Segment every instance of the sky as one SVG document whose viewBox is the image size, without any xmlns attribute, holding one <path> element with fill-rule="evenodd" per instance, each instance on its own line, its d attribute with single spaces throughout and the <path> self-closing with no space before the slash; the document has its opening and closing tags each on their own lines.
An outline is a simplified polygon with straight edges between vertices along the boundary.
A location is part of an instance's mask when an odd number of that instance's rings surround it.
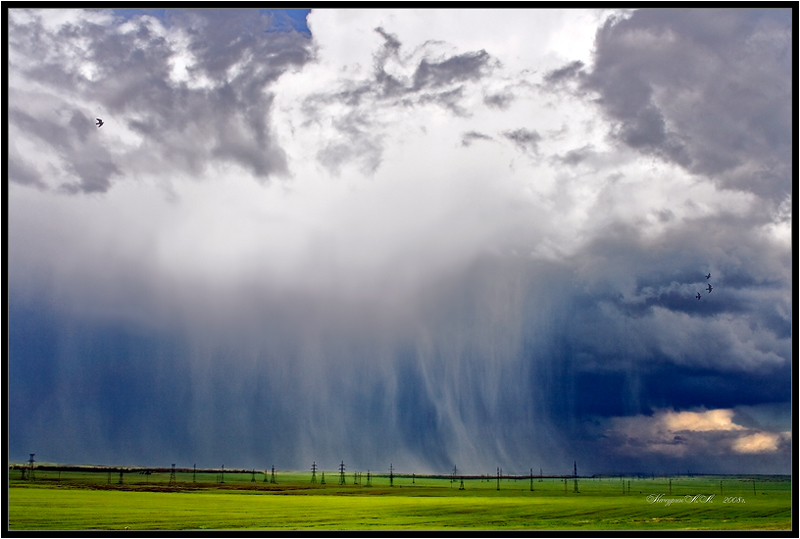
<svg viewBox="0 0 800 539">
<path fill-rule="evenodd" d="M 791 473 L 792 428 L 792 13 L 791 9 L 451 10 L 106 10 L 8 9 L 6 254 L 8 358 L 6 409 L 9 459 L 67 463 L 303 469 L 336 469 L 408 472 L 521 473 L 615 473 Z"/>
</svg>

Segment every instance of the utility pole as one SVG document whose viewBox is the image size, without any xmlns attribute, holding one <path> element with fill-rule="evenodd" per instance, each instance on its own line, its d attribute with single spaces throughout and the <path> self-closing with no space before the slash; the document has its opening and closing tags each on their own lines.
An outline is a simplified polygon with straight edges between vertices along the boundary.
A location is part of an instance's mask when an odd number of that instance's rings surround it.
<svg viewBox="0 0 800 539">
<path fill-rule="evenodd" d="M 574 469 L 573 473 L 574 483 L 574 492 L 577 493 L 579 492 L 578 488 L 577 467 L 576 461 L 574 461 Z"/>
</svg>

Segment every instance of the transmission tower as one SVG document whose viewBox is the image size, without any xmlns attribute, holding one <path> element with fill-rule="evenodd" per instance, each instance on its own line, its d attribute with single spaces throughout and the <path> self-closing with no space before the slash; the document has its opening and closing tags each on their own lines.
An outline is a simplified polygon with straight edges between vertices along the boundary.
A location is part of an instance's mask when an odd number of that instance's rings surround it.
<svg viewBox="0 0 800 539">
<path fill-rule="evenodd" d="M 316 473 L 317 467 L 315 461 L 314 461 L 312 465 L 312 474 L 311 483 L 315 483 L 317 482 L 316 477 Z"/>
<path fill-rule="evenodd" d="M 272 465 L 271 470 L 271 476 L 270 483 L 274 483 L 273 484 L 277 483 L 277 481 L 275 475 L 275 469 L 274 465 Z"/>
<path fill-rule="evenodd" d="M 176 483 L 175 467 L 175 463 L 172 463 L 171 467 L 171 471 L 169 481 L 169 485 L 175 485 Z"/>
<path fill-rule="evenodd" d="M 322 471 L 321 474 L 321 485 L 325 485 L 326 484 L 325 480 L 324 471 Z"/>
<path fill-rule="evenodd" d="M 574 469 L 573 473 L 574 483 L 574 492 L 577 493 L 579 492 L 578 488 L 577 467 L 576 461 L 574 461 Z"/>
<path fill-rule="evenodd" d="M 393 487 L 393 466 L 391 462 L 390 464 L 390 470 L 389 468 L 390 474 L 389 473 L 390 482 L 390 487 Z"/>
<path fill-rule="evenodd" d="M 197 482 L 196 481 L 196 464 L 197 463 L 193 464 L 193 483 Z"/>
<path fill-rule="evenodd" d="M 29 454 L 30 456 L 28 463 L 29 465 L 28 469 L 29 467 L 28 479 L 31 481 L 35 480 L 34 469 L 34 462 L 35 462 L 34 458 L 35 454 Z"/>
<path fill-rule="evenodd" d="M 370 472 L 368 469 L 367 477 L 367 481 L 366 485 L 367 487 L 371 487 L 372 486 L 371 481 L 371 477 Z"/>
<path fill-rule="evenodd" d="M 345 483 L 345 466 L 342 460 L 339 469 L 340 472 L 339 485 L 344 485 Z"/>
</svg>

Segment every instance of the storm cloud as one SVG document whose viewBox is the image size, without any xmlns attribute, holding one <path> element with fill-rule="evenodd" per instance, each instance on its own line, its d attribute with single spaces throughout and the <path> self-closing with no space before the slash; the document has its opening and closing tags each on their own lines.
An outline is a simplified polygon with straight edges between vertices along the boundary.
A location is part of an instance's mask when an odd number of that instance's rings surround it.
<svg viewBox="0 0 800 539">
<path fill-rule="evenodd" d="M 274 32 L 264 36 L 272 18 L 255 10 L 189 10 L 167 11 L 162 20 L 146 14 L 123 22 L 122 17 L 109 12 L 66 12 L 48 17 L 46 13 L 16 9 L 10 12 L 9 23 L 11 71 L 21 84 L 10 83 L 10 133 L 36 135 L 51 146 L 62 149 L 58 157 L 66 177 L 54 178 L 31 150 L 25 152 L 24 162 L 18 165 L 28 172 L 10 176 L 10 181 L 29 183 L 31 174 L 41 183 L 62 187 L 71 193 L 108 191 L 120 168 L 141 160 L 147 163 L 148 172 L 174 176 L 187 171 L 197 176 L 212 161 L 235 162 L 260 181 L 286 173 L 286 158 L 271 137 L 268 114 L 272 96 L 268 87 L 283 73 L 310 60 L 310 40 L 296 32 Z M 102 140 L 87 120 L 95 116 L 106 117 L 113 135 Z M 104 163 L 93 160 L 98 151 L 106 154 Z"/>
<path fill-rule="evenodd" d="M 628 145 L 673 161 L 698 174 L 715 178 L 731 188 L 751 191 L 780 200 L 789 193 L 792 147 L 785 135 L 791 131 L 791 119 L 783 106 L 790 98 L 792 63 L 791 45 L 792 27 L 787 14 L 779 10 L 668 9 L 635 11 L 629 18 L 608 21 L 597 33 L 595 63 L 585 82 L 586 87 L 598 92 L 604 109 L 617 123 L 613 134 Z"/>
<path fill-rule="evenodd" d="M 575 459 L 583 473 L 694 471 L 787 473 L 791 468 L 792 223 L 791 10 L 640 10 L 628 12 L 560 10 L 312 10 L 303 23 L 275 10 L 9 10 L 8 423 L 10 457 L 25 460 L 30 452 L 47 461 L 307 469 L 311 467 L 383 470 L 492 472 L 497 465 L 513 472 L 570 473 Z"/>
</svg>

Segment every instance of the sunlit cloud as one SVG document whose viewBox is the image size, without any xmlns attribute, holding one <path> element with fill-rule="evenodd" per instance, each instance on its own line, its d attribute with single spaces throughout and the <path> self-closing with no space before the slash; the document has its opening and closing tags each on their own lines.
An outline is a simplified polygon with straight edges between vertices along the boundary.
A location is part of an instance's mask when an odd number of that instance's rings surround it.
<svg viewBox="0 0 800 539">
<path fill-rule="evenodd" d="M 605 434 L 611 444 L 615 444 L 618 451 L 632 455 L 654 453 L 675 457 L 691 454 L 701 454 L 720 455 L 735 453 L 748 454 L 775 452 L 781 450 L 781 442 L 787 439 L 785 432 L 770 432 L 737 424 L 734 420 L 736 413 L 734 409 L 712 409 L 714 410 L 692 411 L 658 410 L 652 416 L 640 415 L 625 417 L 611 418 L 608 423 L 609 427 Z"/>
<path fill-rule="evenodd" d="M 740 437 L 733 442 L 732 446 L 734 450 L 739 453 L 764 453 L 778 451 L 780 443 L 785 440 L 789 442 L 791 437 L 791 433 L 770 433 L 760 432 L 749 435 Z"/>
<path fill-rule="evenodd" d="M 660 419 L 667 431 L 673 432 L 684 431 L 715 431 L 720 430 L 724 431 L 737 430 L 741 430 L 744 428 L 732 422 L 734 411 L 730 409 L 718 409 L 701 412 L 681 411 L 682 412 L 668 411 L 663 414 Z"/>
</svg>

